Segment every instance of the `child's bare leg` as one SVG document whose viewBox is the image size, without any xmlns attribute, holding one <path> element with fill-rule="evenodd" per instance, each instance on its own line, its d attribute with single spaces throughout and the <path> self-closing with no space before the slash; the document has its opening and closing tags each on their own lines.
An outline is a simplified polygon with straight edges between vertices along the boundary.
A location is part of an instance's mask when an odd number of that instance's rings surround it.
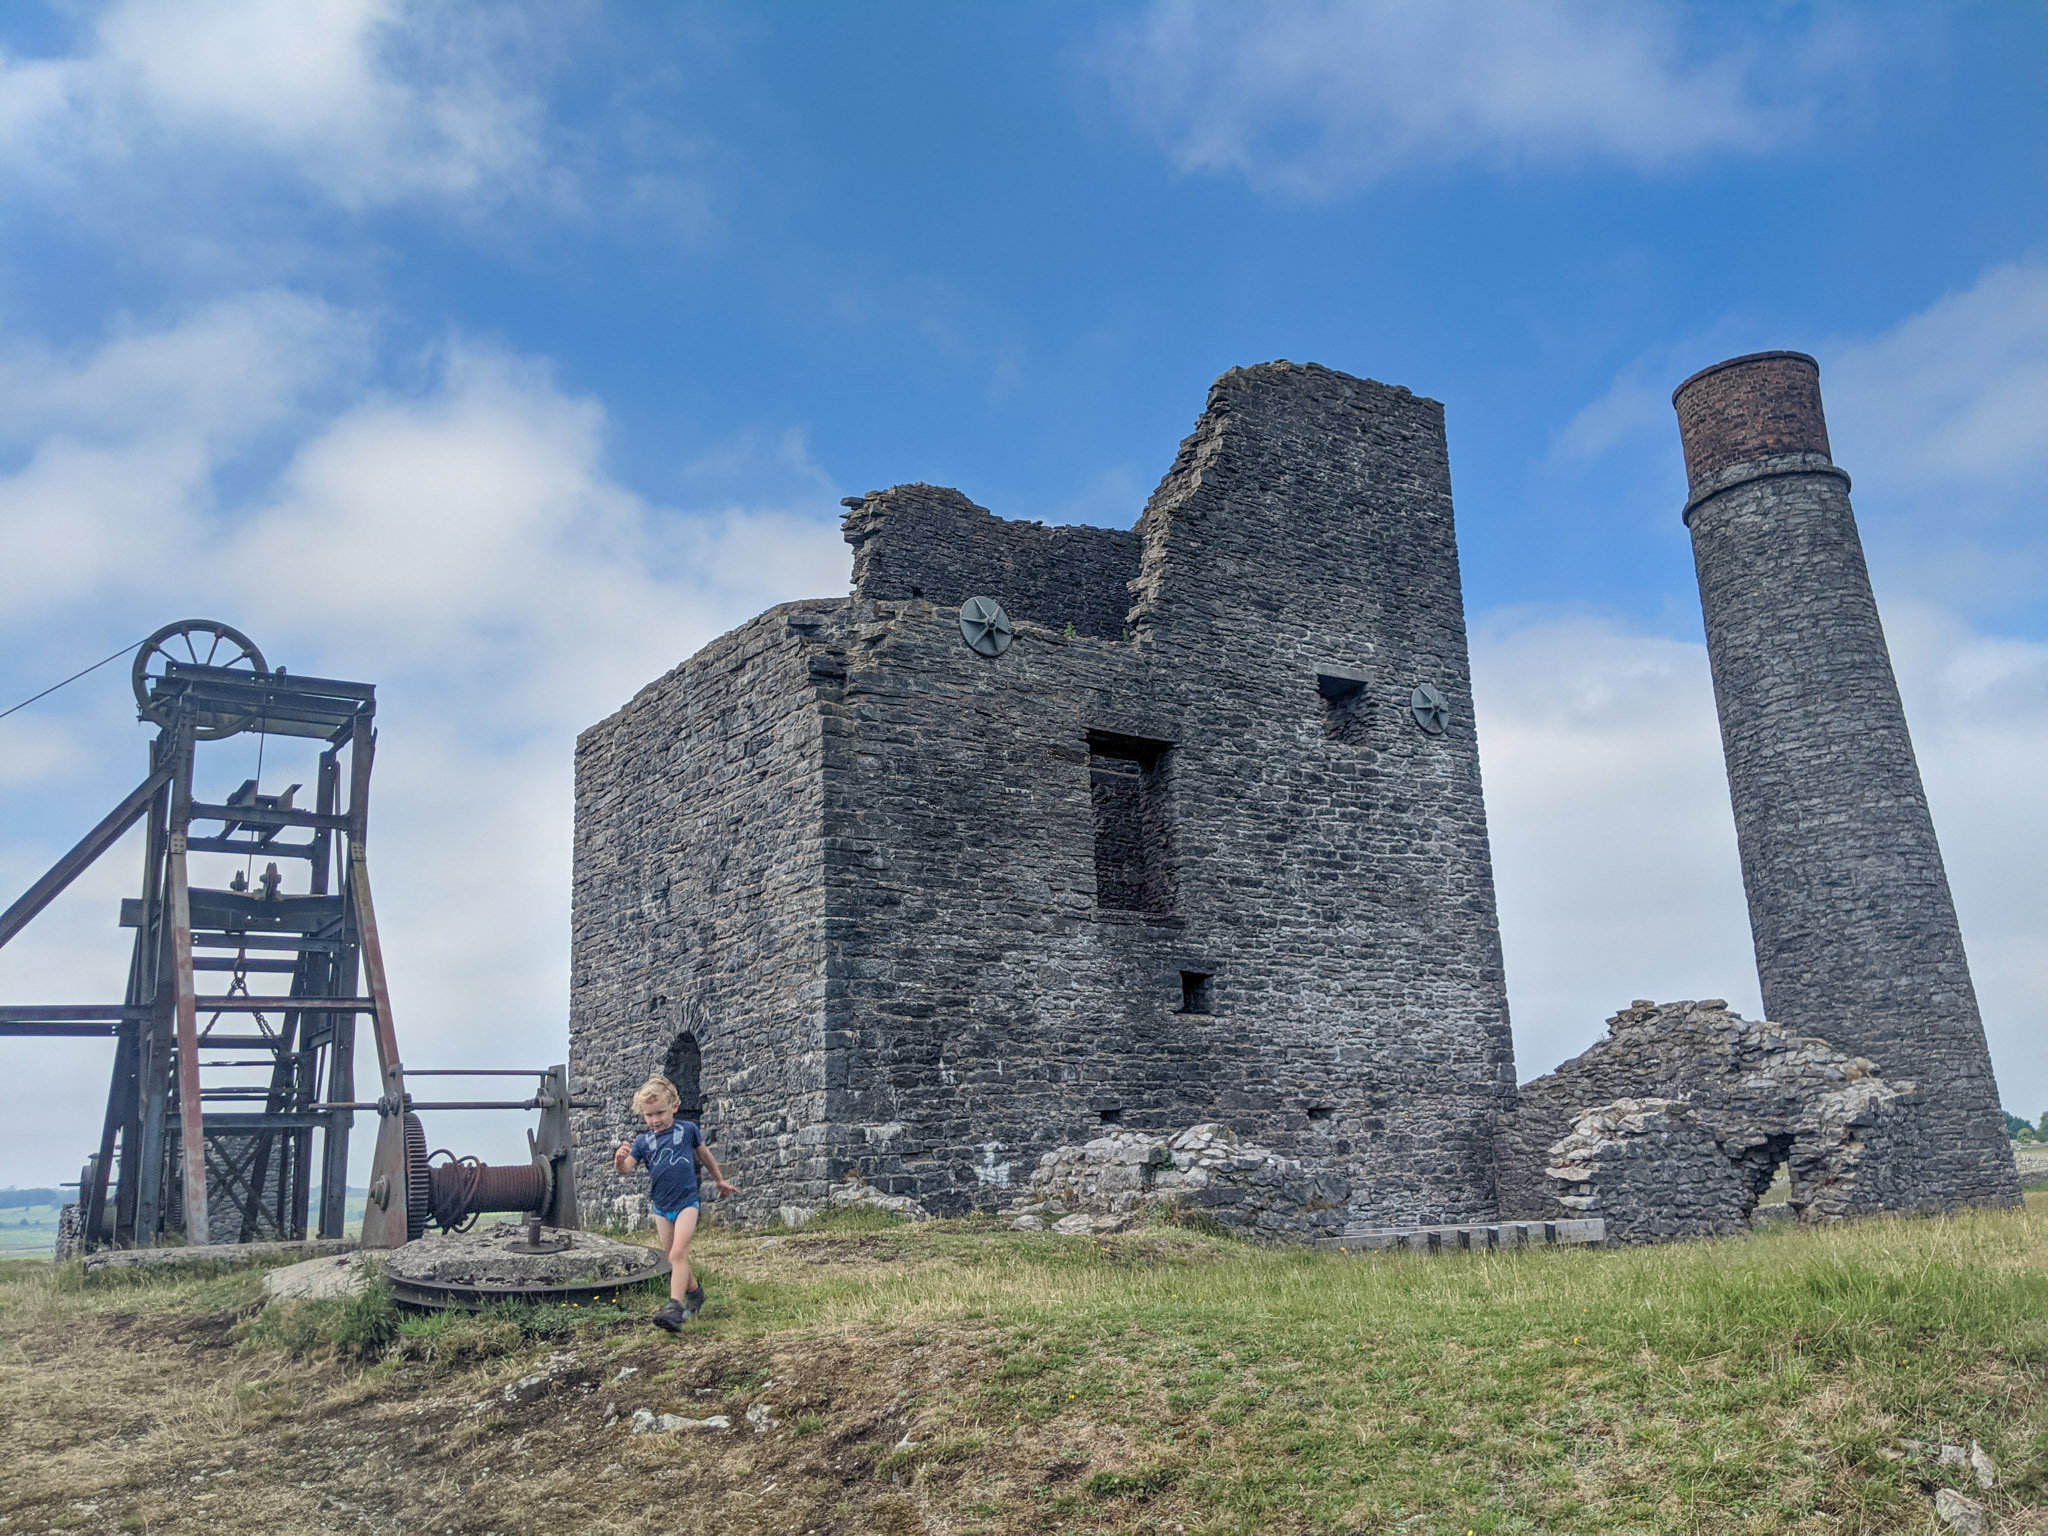
<svg viewBox="0 0 2048 1536">
<path fill-rule="evenodd" d="M 689 1250 L 699 1219 L 699 1208 L 690 1205 L 680 1212 L 674 1224 L 668 1251 L 672 1267 L 670 1285 L 671 1295 L 680 1301 L 685 1299 L 689 1291 L 695 1288 L 695 1279 L 690 1263 Z"/>
<path fill-rule="evenodd" d="M 672 1269 L 669 1286 L 670 1298 L 679 1304 L 683 1303 L 686 1289 L 681 1280 L 683 1266 L 675 1263 L 674 1256 L 677 1238 L 677 1224 L 656 1213 L 653 1218 L 662 1251 L 671 1255 Z M 687 1239 L 682 1250 L 687 1254 Z M 684 1212 L 686 1216 L 694 1216 L 694 1212 Z"/>
</svg>

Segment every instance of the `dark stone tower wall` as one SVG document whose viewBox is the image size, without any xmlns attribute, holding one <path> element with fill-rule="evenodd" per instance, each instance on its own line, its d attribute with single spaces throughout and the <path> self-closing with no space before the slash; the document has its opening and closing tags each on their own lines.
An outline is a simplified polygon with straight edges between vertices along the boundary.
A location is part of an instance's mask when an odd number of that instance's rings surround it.
<svg viewBox="0 0 2048 1536">
<path fill-rule="evenodd" d="M 1059 606 L 1055 589 L 991 563 L 965 570 L 966 550 L 1045 542 L 1063 531 L 994 522 L 958 494 L 911 486 L 868 497 L 846 522 L 858 554 L 842 691 L 826 732 L 828 1127 L 833 1167 L 946 1213 L 1008 1201 L 1044 1151 L 1116 1129 L 1170 1129 L 1209 1119 L 1350 1180 L 1352 1220 L 1373 1224 L 1484 1219 L 1494 1210 L 1492 1123 L 1515 1081 L 1474 723 L 1442 407 L 1407 391 L 1314 367 L 1277 363 L 1226 373 L 1139 523 L 1123 613 L 1096 630 Z M 1010 608 L 1017 639 L 993 660 L 965 648 L 956 623 L 963 578 Z M 1426 682 L 1450 705 L 1441 735 L 1417 724 L 1410 695 Z M 1102 832 L 1126 799 L 1136 870 Z M 981 532 L 972 546 L 928 533 L 948 511 Z M 1123 551 L 1101 540 L 1102 569 Z"/>
<path fill-rule="evenodd" d="M 1814 359 L 1776 351 L 1727 361 L 1690 378 L 1674 393 L 1690 485 L 1687 509 L 1766 1016 L 1870 1059 L 1885 1077 L 1914 1080 L 1925 1093 L 1935 1154 L 1926 1174 L 1927 1204 L 2017 1200 L 2018 1188 L 1964 949 L 1850 504 L 1848 476 L 1832 464 Z"/>
<path fill-rule="evenodd" d="M 1131 601 L 1127 588 L 1140 563 L 1136 532 L 1085 526 L 1055 526 L 999 519 L 954 489 L 913 483 L 874 493 L 851 505 L 843 530 L 855 552 L 853 578 L 856 590 L 867 599 L 898 602 L 919 600 L 956 609 L 972 596 L 1000 593 L 1008 616 L 1083 635 L 1119 639 Z"/>
<path fill-rule="evenodd" d="M 631 1192 L 608 1169 L 631 1090 L 689 1028 L 700 1046 L 705 1128 L 742 1188 L 741 1217 L 814 1209 L 849 1175 L 947 1214 L 1012 1201 L 1043 1152 L 1115 1129 L 1165 1130 L 1211 1120 L 1349 1180 L 1351 1219 L 1375 1225 L 1490 1218 L 1495 1200 L 1492 1126 L 1515 1081 L 1473 716 L 1442 407 L 1407 391 L 1308 366 L 1278 363 L 1226 373 L 1135 530 L 1062 529 L 998 520 L 957 492 L 913 484 L 863 497 L 845 521 L 856 553 L 851 597 L 779 608 L 713 643 L 578 741 L 571 1063 L 581 1095 L 601 1102 L 578 1127 L 594 1204 L 630 1216 Z M 963 643 L 958 608 L 971 595 L 1002 602 L 1016 627 L 1012 645 L 990 658 Z M 1412 699 L 1425 683 L 1443 703 L 1419 720 Z"/>
<path fill-rule="evenodd" d="M 612 1148 L 642 1126 L 629 1107 L 636 1086 L 694 1048 L 701 1063 L 701 1120 L 717 1155 L 741 1174 L 760 1214 L 772 1215 L 777 1200 L 816 1205 L 826 1191 L 823 765 L 825 710 L 845 672 L 839 649 L 821 636 L 844 602 L 783 604 L 712 642 L 578 738 L 570 1012 L 570 1064 L 579 1100 L 592 1106 L 574 1112 L 578 1185 L 588 1223 L 633 1222 L 646 1177 L 621 1183 L 612 1172 Z"/>
</svg>

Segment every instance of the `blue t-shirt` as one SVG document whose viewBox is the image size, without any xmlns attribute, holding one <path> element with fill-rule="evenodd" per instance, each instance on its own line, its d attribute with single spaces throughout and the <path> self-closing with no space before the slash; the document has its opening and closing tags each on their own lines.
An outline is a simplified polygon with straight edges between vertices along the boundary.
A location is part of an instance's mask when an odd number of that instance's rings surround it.
<svg viewBox="0 0 2048 1536">
<path fill-rule="evenodd" d="M 676 1213 L 698 1196 L 697 1148 L 703 1143 L 700 1130 L 694 1122 L 678 1120 L 665 1132 L 642 1132 L 631 1144 L 631 1156 L 649 1171 L 651 1183 L 650 1199 L 655 1210 Z"/>
</svg>

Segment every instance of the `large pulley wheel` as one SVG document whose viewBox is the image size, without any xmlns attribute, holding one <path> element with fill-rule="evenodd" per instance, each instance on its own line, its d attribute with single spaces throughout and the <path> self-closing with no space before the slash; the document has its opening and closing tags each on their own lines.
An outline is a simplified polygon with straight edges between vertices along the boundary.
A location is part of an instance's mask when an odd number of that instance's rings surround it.
<svg viewBox="0 0 2048 1536">
<path fill-rule="evenodd" d="M 140 644 L 132 667 L 131 680 L 140 715 L 160 726 L 170 724 L 171 708 L 151 695 L 150 684 L 163 676 L 168 663 L 247 668 L 255 675 L 270 670 L 255 643 L 239 631 L 217 620 L 189 619 L 166 625 Z M 231 724 L 201 727 L 194 733 L 201 740 L 217 740 L 233 735 L 247 726 L 247 720 Z"/>
</svg>

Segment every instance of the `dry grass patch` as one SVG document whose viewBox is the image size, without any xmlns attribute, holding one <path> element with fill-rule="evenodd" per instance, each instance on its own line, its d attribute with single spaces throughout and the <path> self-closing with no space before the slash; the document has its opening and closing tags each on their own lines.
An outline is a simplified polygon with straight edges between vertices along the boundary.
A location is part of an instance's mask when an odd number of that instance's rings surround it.
<svg viewBox="0 0 2048 1536">
<path fill-rule="evenodd" d="M 2048 1219 L 2019 1211 L 1797 1232 L 1653 1250 L 1363 1259 L 1261 1250 L 1171 1227 L 1097 1241 L 1011 1234 L 978 1222 L 902 1227 L 861 1219 L 773 1235 L 712 1230 L 701 1243 L 713 1304 L 681 1341 L 643 1326 L 652 1297 L 617 1308 L 403 1319 L 382 1300 L 262 1310 L 251 1274 L 99 1287 L 41 1265 L 0 1270 L 0 1431 L 19 1452 L 0 1491 L 0 1530 L 119 1529 L 272 1531 L 643 1531 L 651 1514 L 679 1532 L 1021 1532 L 1926 1531 L 1932 1487 L 1969 1479 L 1902 1453 L 1906 1441 L 1981 1440 L 2007 1474 L 1994 1503 L 2009 1522 L 2032 1518 L 2048 1444 Z M 634 1409 L 732 1421 L 732 1430 L 632 1436 Z"/>
</svg>

